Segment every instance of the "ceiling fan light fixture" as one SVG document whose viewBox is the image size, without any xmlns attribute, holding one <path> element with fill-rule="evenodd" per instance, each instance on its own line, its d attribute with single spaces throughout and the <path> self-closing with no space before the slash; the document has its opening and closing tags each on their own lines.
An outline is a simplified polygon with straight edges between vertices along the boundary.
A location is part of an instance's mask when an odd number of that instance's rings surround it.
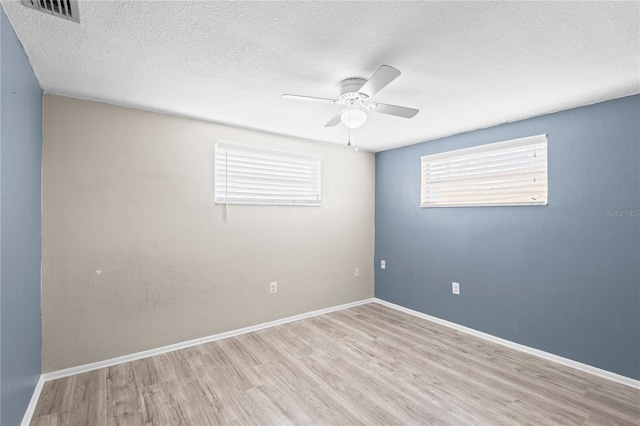
<svg viewBox="0 0 640 426">
<path fill-rule="evenodd" d="M 345 106 L 345 109 L 334 115 L 323 127 L 334 127 L 342 122 L 348 129 L 356 129 L 362 126 L 367 120 L 368 112 L 372 112 L 407 118 L 412 118 L 420 111 L 417 109 L 394 105 L 371 102 L 371 97 L 397 78 L 401 74 L 399 70 L 388 65 L 383 65 L 367 80 L 360 78 L 347 78 L 340 83 L 341 88 L 340 97 L 333 99 L 287 94 L 281 96 L 286 99 L 319 102 Z"/>
<path fill-rule="evenodd" d="M 351 109 L 344 110 L 341 116 L 341 120 L 343 124 L 350 128 L 355 129 L 360 127 L 366 122 L 368 117 L 365 111 L 355 108 L 349 108 Z"/>
</svg>

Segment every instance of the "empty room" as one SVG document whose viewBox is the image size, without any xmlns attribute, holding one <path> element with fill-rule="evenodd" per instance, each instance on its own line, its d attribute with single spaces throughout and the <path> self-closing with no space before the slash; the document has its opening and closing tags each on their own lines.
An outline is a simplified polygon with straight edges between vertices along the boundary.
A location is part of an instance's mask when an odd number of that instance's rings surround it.
<svg viewBox="0 0 640 426">
<path fill-rule="evenodd" d="M 640 1 L 539 2 L 499 1 L 248 1 L 0 0 L 0 425 L 505 425 L 640 426 Z"/>
</svg>

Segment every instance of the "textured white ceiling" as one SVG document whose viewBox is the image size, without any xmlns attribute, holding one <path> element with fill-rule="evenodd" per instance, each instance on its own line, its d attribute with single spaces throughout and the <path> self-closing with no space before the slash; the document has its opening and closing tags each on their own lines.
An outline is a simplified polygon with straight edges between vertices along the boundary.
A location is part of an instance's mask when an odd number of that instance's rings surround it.
<svg viewBox="0 0 640 426">
<path fill-rule="evenodd" d="M 347 127 L 323 128 L 324 124 L 340 110 L 339 106 L 283 100 L 279 95 L 287 93 L 336 98 L 341 80 L 351 77 L 368 78 L 383 63 L 401 69 L 402 75 L 373 98 L 380 102 L 419 108 L 421 112 L 411 120 L 374 113 L 358 133 L 360 147 L 377 151 L 640 92 L 640 2 L 438 2 L 310 1 L 299 2 L 79 1 L 80 25 L 25 8 L 19 2 L 2 0 L 3 7 L 23 44 L 43 89 L 47 92 L 180 115 L 334 143 L 346 143 Z"/>
</svg>

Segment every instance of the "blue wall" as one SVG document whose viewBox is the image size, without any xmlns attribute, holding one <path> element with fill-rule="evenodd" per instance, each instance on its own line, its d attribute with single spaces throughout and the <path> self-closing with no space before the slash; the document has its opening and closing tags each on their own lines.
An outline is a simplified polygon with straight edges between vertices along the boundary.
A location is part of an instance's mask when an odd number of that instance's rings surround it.
<svg viewBox="0 0 640 426">
<path fill-rule="evenodd" d="M 41 371 L 41 326 L 40 303 L 41 237 L 41 170 L 42 148 L 42 92 L 22 47 L 4 13 L 0 7 L 0 210 L 0 363 L 1 405 L 0 424 L 5 425 L 19 424 L 30 400 Z"/>
<path fill-rule="evenodd" d="M 509 340 L 640 380 L 640 210 L 640 95 L 637 95 L 378 153 L 376 157 L 376 258 L 375 293 L 379 298 Z M 420 156 L 434 153 L 538 134 L 548 134 L 549 205 L 533 207 L 420 208 Z M 461 296 L 451 294 L 451 281 L 461 282 Z M 379 269 L 380 259 L 386 260 L 386 270 Z M 424 125 L 429 127 L 429 119 L 425 116 Z"/>
</svg>

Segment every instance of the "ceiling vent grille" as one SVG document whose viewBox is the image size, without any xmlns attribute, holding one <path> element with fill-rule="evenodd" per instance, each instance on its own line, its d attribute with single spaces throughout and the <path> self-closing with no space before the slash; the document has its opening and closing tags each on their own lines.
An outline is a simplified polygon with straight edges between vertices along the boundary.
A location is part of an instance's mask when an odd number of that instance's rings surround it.
<svg viewBox="0 0 640 426">
<path fill-rule="evenodd" d="M 22 0 L 22 4 L 27 7 L 58 17 L 66 19 L 74 22 L 79 23 L 78 5 L 77 0 Z"/>
</svg>

